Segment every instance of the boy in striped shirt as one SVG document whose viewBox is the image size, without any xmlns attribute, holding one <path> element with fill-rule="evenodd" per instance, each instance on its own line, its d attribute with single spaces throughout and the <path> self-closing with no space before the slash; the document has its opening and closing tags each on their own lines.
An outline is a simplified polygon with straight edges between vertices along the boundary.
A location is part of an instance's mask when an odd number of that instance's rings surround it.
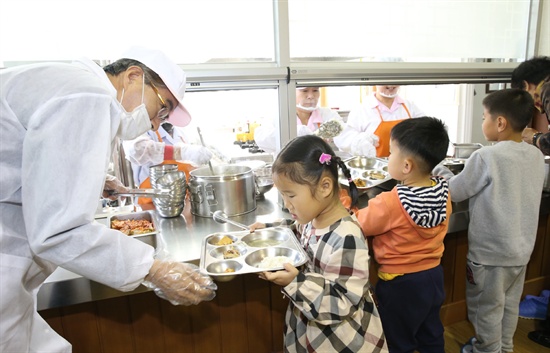
<svg viewBox="0 0 550 353">
<path fill-rule="evenodd" d="M 404 120 L 391 130 L 388 172 L 393 178 L 402 182 L 388 192 L 384 192 L 369 201 L 368 207 L 356 211 L 364 236 L 372 238 L 375 259 L 380 266 L 378 273 L 379 280 L 375 288 L 381 318 L 390 352 L 444 352 L 444 330 L 439 314 L 445 295 L 444 291 L 443 272 L 440 262 L 444 249 L 443 241 L 448 229 L 448 222 L 451 212 L 451 203 L 447 182 L 444 178 L 430 175 L 433 168 L 445 158 L 449 144 L 449 137 L 444 123 L 438 119 L 429 117 Z"/>
</svg>

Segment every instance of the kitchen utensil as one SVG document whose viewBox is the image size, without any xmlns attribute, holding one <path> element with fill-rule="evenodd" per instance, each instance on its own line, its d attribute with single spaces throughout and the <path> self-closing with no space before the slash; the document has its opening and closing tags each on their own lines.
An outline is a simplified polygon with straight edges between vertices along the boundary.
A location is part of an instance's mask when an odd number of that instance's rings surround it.
<svg viewBox="0 0 550 353">
<path fill-rule="evenodd" d="M 191 206 L 191 212 L 195 215 L 203 217 L 211 217 L 212 213 L 217 210 L 221 210 L 230 217 L 247 213 L 256 209 L 256 191 L 253 172 L 249 167 L 233 165 L 220 165 L 214 166 L 212 172 L 207 166 L 190 171 L 189 185 Z"/>
<path fill-rule="evenodd" d="M 477 150 L 483 147 L 483 145 L 479 143 L 453 143 L 454 149 L 454 153 L 453 157 L 458 158 L 469 158 L 472 153 Z"/>
<path fill-rule="evenodd" d="M 214 211 L 212 216 L 215 222 L 220 223 L 220 224 L 229 223 L 245 230 L 249 230 L 251 229 L 247 226 L 241 223 L 232 220 L 227 217 L 227 215 L 220 210 Z"/>
<path fill-rule="evenodd" d="M 197 126 L 197 130 L 202 146 L 206 148 L 200 128 L 200 127 Z M 214 172 L 212 166 L 211 161 L 208 161 L 208 165 L 210 169 L 212 174 L 214 174 Z"/>
<path fill-rule="evenodd" d="M 170 190 L 168 189 L 129 189 L 128 191 L 119 193 L 120 192 L 115 192 L 111 194 L 114 196 L 133 196 L 148 197 L 155 198 L 155 197 L 162 198 L 170 198 L 170 193 L 169 195 Z"/>
</svg>

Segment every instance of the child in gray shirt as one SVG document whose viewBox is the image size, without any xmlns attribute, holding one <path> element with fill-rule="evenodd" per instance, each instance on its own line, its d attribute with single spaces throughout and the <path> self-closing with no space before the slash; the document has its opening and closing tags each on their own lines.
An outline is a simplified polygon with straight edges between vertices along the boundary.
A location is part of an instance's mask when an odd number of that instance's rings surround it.
<svg viewBox="0 0 550 353">
<path fill-rule="evenodd" d="M 484 135 L 488 141 L 497 141 L 496 145 L 483 147 L 472 154 L 461 173 L 449 179 L 449 188 L 452 200 L 458 202 L 469 199 L 469 216 L 466 297 L 469 321 L 473 324 L 476 335 L 462 348 L 462 352 L 513 352 L 513 336 L 517 325 L 519 306 L 527 265 L 535 243 L 539 211 L 544 179 L 544 155 L 535 147 L 522 141 L 521 133 L 530 121 L 535 111 L 533 100 L 529 93 L 518 89 L 507 89 L 491 93 L 483 101 L 484 110 L 482 128 Z M 439 165 L 433 172 L 448 177 L 450 171 L 443 172 Z"/>
</svg>

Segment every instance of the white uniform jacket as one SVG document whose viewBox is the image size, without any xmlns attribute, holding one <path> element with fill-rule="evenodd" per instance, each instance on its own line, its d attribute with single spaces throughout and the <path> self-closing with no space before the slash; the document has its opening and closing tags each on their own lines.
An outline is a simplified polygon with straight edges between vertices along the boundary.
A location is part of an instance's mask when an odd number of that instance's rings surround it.
<svg viewBox="0 0 550 353">
<path fill-rule="evenodd" d="M 116 92 L 102 68 L 87 59 L 70 64 L 41 64 L 17 67 L 0 71 L 0 265 L 0 352 L 70 352 L 70 344 L 54 332 L 36 312 L 36 293 L 46 278 L 59 266 L 93 280 L 123 291 L 132 290 L 140 284 L 153 264 L 154 248 L 95 222 L 94 215 L 102 191 L 113 141 L 119 126 L 121 109 L 116 99 Z"/>
<path fill-rule="evenodd" d="M 391 108 L 388 108 L 379 102 L 373 94 L 367 96 L 364 102 L 351 109 L 349 113 L 344 131 L 338 136 L 334 138 L 335 145 L 342 151 L 350 152 L 352 143 L 362 131 L 372 135 L 381 123 L 381 115 L 385 121 L 401 120 L 409 117 L 409 112 L 411 118 L 417 118 L 425 115 L 413 102 L 403 99 L 397 95 Z M 406 109 L 402 106 L 405 105 Z"/>
<path fill-rule="evenodd" d="M 296 118 L 298 127 L 297 132 L 297 136 L 301 136 L 312 133 L 318 129 L 321 124 L 330 120 L 337 119 L 343 122 L 343 120 L 337 112 L 329 108 L 319 107 L 313 111 L 308 121 L 307 127 L 302 124 L 298 117 Z M 280 129 L 273 124 L 263 124 L 254 130 L 254 139 L 258 147 L 269 153 L 273 153 L 279 150 L 276 146 L 276 135 Z"/>
</svg>

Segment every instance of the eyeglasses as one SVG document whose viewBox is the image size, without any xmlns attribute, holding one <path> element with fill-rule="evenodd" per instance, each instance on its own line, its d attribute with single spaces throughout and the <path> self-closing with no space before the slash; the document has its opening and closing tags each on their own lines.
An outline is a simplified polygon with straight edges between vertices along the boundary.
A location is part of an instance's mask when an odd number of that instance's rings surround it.
<svg viewBox="0 0 550 353">
<path fill-rule="evenodd" d="M 158 111 L 157 116 L 161 122 L 166 120 L 168 117 L 170 113 L 168 106 L 165 101 L 160 94 L 158 90 L 155 85 L 151 82 L 150 84 L 160 101 L 162 106 L 160 110 Z"/>
</svg>

